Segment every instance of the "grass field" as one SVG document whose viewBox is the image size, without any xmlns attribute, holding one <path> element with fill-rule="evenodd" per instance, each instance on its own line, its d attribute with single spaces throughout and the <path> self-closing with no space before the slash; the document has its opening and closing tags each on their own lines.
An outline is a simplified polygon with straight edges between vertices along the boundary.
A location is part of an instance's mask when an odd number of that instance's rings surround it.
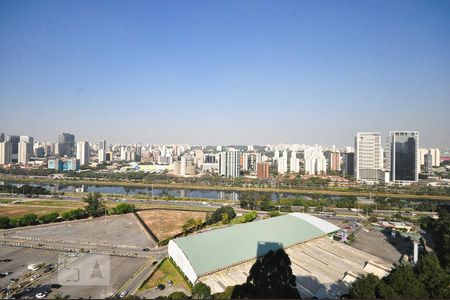
<svg viewBox="0 0 450 300">
<path fill-rule="evenodd" d="M 170 260 L 166 258 L 162 263 L 157 270 L 148 280 L 141 288 L 141 290 L 145 290 L 155 288 L 159 284 L 163 284 L 167 286 L 169 280 L 173 281 L 173 288 L 182 288 L 188 291 L 190 290 L 190 288 L 183 276 L 173 264 Z"/>
<path fill-rule="evenodd" d="M 200 219 L 205 220 L 206 216 L 206 212 L 190 211 L 184 211 L 168 210 L 156 209 L 158 210 L 139 211 L 138 214 L 144 222 L 160 240 L 162 240 L 175 235 L 182 232 L 182 226 L 187 220 L 191 218 L 196 219 Z"/>
<path fill-rule="evenodd" d="M 48 206 L 30 205 L 2 205 L 0 208 L 0 216 L 16 217 L 20 217 L 27 214 L 35 214 L 39 216 L 53 212 L 57 212 L 61 215 L 64 212 L 75 208 L 67 207 Z"/>
</svg>

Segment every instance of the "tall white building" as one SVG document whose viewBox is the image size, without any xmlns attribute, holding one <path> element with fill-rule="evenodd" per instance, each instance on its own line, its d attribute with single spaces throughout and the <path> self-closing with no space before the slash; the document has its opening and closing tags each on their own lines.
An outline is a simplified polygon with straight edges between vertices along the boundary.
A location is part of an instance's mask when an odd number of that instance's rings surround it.
<svg viewBox="0 0 450 300">
<path fill-rule="evenodd" d="M 18 163 L 25 164 L 28 162 L 31 155 L 30 146 L 30 144 L 24 141 L 20 141 L 18 145 Z"/>
<path fill-rule="evenodd" d="M 0 142 L 0 165 L 9 164 L 12 162 L 12 143 L 9 141 L 2 141 L 4 142 Z"/>
<path fill-rule="evenodd" d="M 240 154 L 239 150 L 233 149 L 229 149 L 225 151 L 220 153 L 219 154 L 219 175 L 221 175 L 227 177 L 235 178 L 240 176 Z"/>
<path fill-rule="evenodd" d="M 76 147 L 76 158 L 80 160 L 80 165 L 85 165 L 89 164 L 89 146 L 88 142 L 84 141 L 78 141 Z"/>
<path fill-rule="evenodd" d="M 278 158 L 278 172 L 279 174 L 283 174 L 287 173 L 288 169 L 288 159 L 283 156 L 283 157 Z"/>
<path fill-rule="evenodd" d="M 101 163 L 106 161 L 106 141 L 104 140 L 100 140 L 98 143 L 98 151 L 97 149 L 98 155 L 98 162 Z"/>
<path fill-rule="evenodd" d="M 420 168 L 418 156 L 419 134 L 417 131 L 393 131 L 389 133 L 390 147 L 390 168 L 391 180 L 396 183 L 403 184 L 410 184 L 418 181 L 418 176 Z"/>
<path fill-rule="evenodd" d="M 298 157 L 297 159 L 297 155 L 295 151 L 293 151 L 291 152 L 290 165 L 290 172 L 293 173 L 299 173 L 300 171 L 300 161 Z"/>
<path fill-rule="evenodd" d="M 378 132 L 358 132 L 355 138 L 355 176 L 357 180 L 370 183 L 375 183 L 385 181 L 385 175 L 383 165 L 383 154 L 381 134 Z"/>
<path fill-rule="evenodd" d="M 432 157 L 432 166 L 435 167 L 441 166 L 440 165 L 440 150 L 437 148 L 419 148 L 418 151 L 418 158 L 420 167 L 425 165 L 425 155 L 430 154 Z"/>
<path fill-rule="evenodd" d="M 316 145 L 317 146 L 305 149 L 304 153 L 305 167 L 305 174 L 311 174 L 309 175 L 317 174 L 321 174 L 322 172 L 326 172 L 326 159 L 323 153 L 320 148 Z"/>
</svg>

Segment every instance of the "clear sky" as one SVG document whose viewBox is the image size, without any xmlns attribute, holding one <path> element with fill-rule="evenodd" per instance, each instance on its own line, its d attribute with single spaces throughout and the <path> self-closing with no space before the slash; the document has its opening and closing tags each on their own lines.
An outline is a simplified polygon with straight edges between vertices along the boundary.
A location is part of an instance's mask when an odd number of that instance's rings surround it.
<svg viewBox="0 0 450 300">
<path fill-rule="evenodd" d="M 109 142 L 220 144 L 315 143 L 326 145 L 351 145 L 356 131 L 419 130 L 422 146 L 450 147 L 450 1 L 283 1 L 133 1 L 43 1 L 1 0 L 0 8 L 0 133 L 30 135 L 39 140 L 55 140 L 60 132 L 73 132 L 78 140 L 96 141 L 103 137 Z"/>
</svg>

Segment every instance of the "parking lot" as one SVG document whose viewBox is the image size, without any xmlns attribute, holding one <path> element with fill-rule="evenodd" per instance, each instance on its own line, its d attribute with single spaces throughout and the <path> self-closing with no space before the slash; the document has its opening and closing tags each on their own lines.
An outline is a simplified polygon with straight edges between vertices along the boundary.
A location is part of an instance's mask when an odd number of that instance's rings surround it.
<svg viewBox="0 0 450 300">
<path fill-rule="evenodd" d="M 11 282 L 11 278 L 19 278 L 30 271 L 26 267 L 31 264 L 38 264 L 45 263 L 47 264 L 56 261 L 58 256 L 59 252 L 54 251 L 50 251 L 35 249 L 25 248 L 21 248 L 5 246 L 0 246 L 0 273 L 7 272 L 13 272 L 13 273 L 0 279 L 0 287 L 7 287 Z M 8 262 L 4 262 L 5 259 L 12 259 Z"/>
<path fill-rule="evenodd" d="M 153 247 L 153 244 L 138 223 L 135 217 L 131 214 L 126 215 L 110 216 L 101 218 L 51 224 L 49 225 L 20 228 L 8 231 L 5 236 L 11 238 L 19 238 L 39 241 L 44 242 L 53 242 L 80 245 L 125 247 L 134 248 Z"/>
<path fill-rule="evenodd" d="M 70 298 L 81 298 L 85 299 L 92 298 L 106 298 L 112 296 L 117 289 L 127 282 L 130 277 L 143 265 L 146 259 L 142 258 L 131 258 L 115 256 L 102 256 L 103 258 L 93 260 L 99 263 L 97 266 L 92 263 L 93 254 L 88 254 L 79 258 L 74 262 L 68 265 L 64 270 L 56 272 L 41 281 L 36 286 L 32 286 L 32 291 L 28 293 L 24 293 L 23 298 L 34 298 L 36 293 L 47 291 L 52 284 L 62 284 L 61 287 L 52 290 L 48 297 L 52 298 L 59 294 L 63 296 L 70 296 Z M 108 269 L 104 266 L 109 259 L 109 274 L 105 273 Z M 82 270 L 81 274 L 81 278 L 77 278 L 77 270 Z M 82 276 L 83 274 L 87 274 L 88 278 Z M 99 283 L 103 285 L 95 285 Z"/>
</svg>

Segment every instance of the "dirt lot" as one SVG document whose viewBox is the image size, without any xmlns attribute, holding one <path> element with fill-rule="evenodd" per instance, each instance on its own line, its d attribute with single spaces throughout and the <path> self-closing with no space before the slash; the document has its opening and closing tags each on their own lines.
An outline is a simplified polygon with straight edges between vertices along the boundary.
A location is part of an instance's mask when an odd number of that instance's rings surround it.
<svg viewBox="0 0 450 300">
<path fill-rule="evenodd" d="M 181 233 L 182 229 L 182 225 L 190 218 L 196 219 L 200 219 L 205 220 L 206 216 L 206 212 L 187 211 L 165 210 L 149 210 L 147 211 L 142 211 L 138 213 L 145 223 L 153 232 L 160 240 L 170 237 L 176 234 Z"/>
</svg>

